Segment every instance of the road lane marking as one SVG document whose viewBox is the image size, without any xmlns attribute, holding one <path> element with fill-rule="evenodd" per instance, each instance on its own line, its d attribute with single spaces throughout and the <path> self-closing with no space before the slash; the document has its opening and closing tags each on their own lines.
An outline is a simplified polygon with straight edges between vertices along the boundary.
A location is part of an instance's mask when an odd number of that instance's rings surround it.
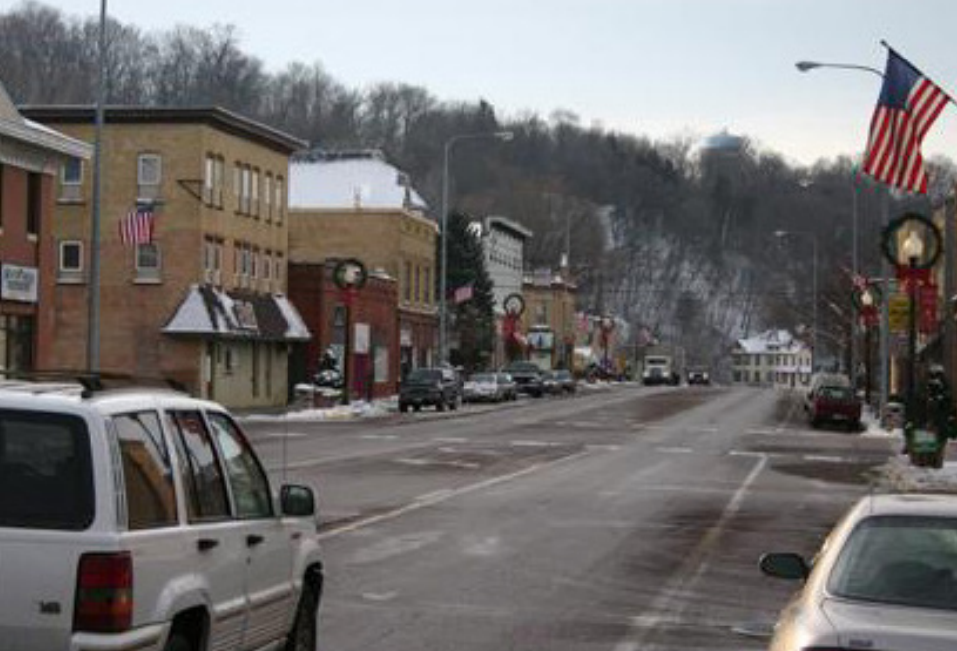
<svg viewBox="0 0 957 651">
<path fill-rule="evenodd" d="M 845 459 L 839 456 L 827 455 L 803 455 L 803 459 L 807 461 L 813 461 L 831 463 L 842 463 L 846 461 Z"/>
<path fill-rule="evenodd" d="M 431 459 L 407 458 L 399 458 L 394 461 L 406 465 L 421 466 L 444 466 L 471 470 L 475 470 L 481 467 L 479 464 L 459 461 L 451 461 Z"/>
<path fill-rule="evenodd" d="M 376 593 L 370 592 L 362 593 L 361 597 L 367 601 L 380 602 L 386 602 L 395 599 L 399 593 L 395 591 L 390 591 L 383 593 Z"/>
<path fill-rule="evenodd" d="M 530 440 L 514 440 L 509 442 L 509 445 L 516 447 L 544 447 L 557 446 L 562 445 L 559 443 L 546 441 Z"/>
<path fill-rule="evenodd" d="M 251 437 L 255 440 L 257 438 L 274 439 L 278 439 L 280 440 L 286 438 L 294 439 L 295 438 L 304 438 L 308 436 L 307 434 L 299 432 L 294 432 L 282 433 L 276 432 L 278 433 L 269 433 L 262 435 L 258 437 L 255 436 Z"/>
<path fill-rule="evenodd" d="M 390 434 L 361 434 L 360 438 L 368 440 L 395 440 L 399 438 L 398 435 Z"/>
<path fill-rule="evenodd" d="M 623 641 L 616 645 L 614 651 L 638 651 L 644 648 L 647 636 L 660 624 L 671 619 L 681 617 L 687 604 L 686 599 L 709 566 L 707 557 L 713 547 L 717 542 L 732 518 L 737 514 L 752 485 L 767 465 L 767 456 L 762 454 L 738 488 L 716 522 L 706 533 L 646 610 L 635 617 L 636 627 L 635 635 L 631 639 Z"/>
<path fill-rule="evenodd" d="M 469 441 L 469 439 L 462 437 L 434 437 L 432 440 L 436 442 L 443 443 L 464 443 Z"/>
<path fill-rule="evenodd" d="M 656 451 L 667 454 L 685 454 L 692 453 L 695 451 L 691 448 L 687 447 L 657 447 Z"/>
<path fill-rule="evenodd" d="M 508 474 L 495 477 L 455 489 L 451 489 L 442 494 L 432 493 L 421 496 L 406 505 L 387 512 L 375 515 L 340 526 L 332 528 L 317 535 L 317 539 L 324 540 L 339 536 L 345 533 L 350 533 L 377 524 L 395 519 L 402 516 L 428 507 L 435 506 L 456 497 L 462 496 L 501 484 L 510 482 L 525 476 L 549 470 L 560 465 L 573 462 L 591 454 L 588 449 L 562 458 L 536 464 Z"/>
</svg>

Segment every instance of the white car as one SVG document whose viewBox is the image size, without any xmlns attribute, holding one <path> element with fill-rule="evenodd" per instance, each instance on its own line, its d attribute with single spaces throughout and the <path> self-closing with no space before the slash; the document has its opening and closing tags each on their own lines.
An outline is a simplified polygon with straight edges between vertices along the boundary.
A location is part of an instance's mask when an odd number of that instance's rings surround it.
<svg viewBox="0 0 957 651">
<path fill-rule="evenodd" d="M 772 576 L 806 581 L 803 588 L 785 608 L 774 630 L 770 651 L 850 650 L 897 651 L 952 651 L 957 648 L 957 496 L 902 494 L 869 496 L 859 501 L 833 530 L 812 565 L 796 554 L 767 554 L 761 560 L 761 570 Z"/>
<path fill-rule="evenodd" d="M 239 427 L 223 407 L 170 390 L 144 388 L 102 391 L 80 385 L 0 381 L 0 646 L 6 651 L 205 651 L 214 649 L 314 651 L 322 576 L 313 490 L 288 484 L 274 495 L 263 468 Z"/>
</svg>

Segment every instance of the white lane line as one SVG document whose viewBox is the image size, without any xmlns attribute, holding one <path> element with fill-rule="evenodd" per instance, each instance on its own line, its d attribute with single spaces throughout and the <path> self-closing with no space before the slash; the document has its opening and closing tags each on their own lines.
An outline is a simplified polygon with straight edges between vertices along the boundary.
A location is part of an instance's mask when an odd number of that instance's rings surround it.
<svg viewBox="0 0 957 651">
<path fill-rule="evenodd" d="M 562 445 L 559 443 L 534 440 L 514 440 L 509 442 L 509 445 L 515 447 L 548 447 Z"/>
<path fill-rule="evenodd" d="M 607 444 L 589 444 L 585 446 L 587 450 L 604 451 L 617 451 L 621 449 L 621 445 Z"/>
<path fill-rule="evenodd" d="M 716 524 L 712 526 L 688 556 L 674 576 L 657 595 L 648 608 L 633 619 L 636 630 L 633 638 L 622 642 L 615 646 L 614 651 L 638 651 L 644 648 L 647 636 L 660 624 L 681 617 L 687 603 L 687 596 L 693 593 L 695 585 L 708 568 L 708 555 L 733 517 L 737 514 L 749 490 L 767 464 L 767 456 L 762 456 L 757 461 L 743 482 L 738 488 L 725 508 Z"/>
<path fill-rule="evenodd" d="M 299 432 L 277 433 L 270 433 L 263 435 L 260 437 L 252 437 L 255 438 L 278 439 L 291 438 L 289 439 L 304 438 L 309 435 Z"/>
<path fill-rule="evenodd" d="M 469 439 L 462 437 L 435 437 L 431 439 L 436 442 L 443 443 L 464 443 L 469 441 Z"/>
<path fill-rule="evenodd" d="M 570 463 L 592 453 L 586 450 L 572 455 L 551 461 L 536 464 L 509 474 L 498 476 L 456 489 L 423 495 L 406 505 L 391 511 L 373 516 L 344 525 L 318 534 L 317 538 L 322 540 L 363 529 L 369 526 L 394 519 L 406 514 L 428 507 L 437 505 L 450 499 L 475 492 L 504 483 L 513 481 L 521 477 L 535 473 L 542 472 L 566 463 Z"/>
<path fill-rule="evenodd" d="M 718 432 L 720 430 L 716 427 L 712 426 L 695 426 L 687 428 L 687 432 L 700 433 L 704 433 L 713 434 Z"/>
<path fill-rule="evenodd" d="M 765 435 L 772 436 L 780 433 L 782 428 L 750 428 L 744 432 L 749 435 Z"/>
<path fill-rule="evenodd" d="M 399 438 L 398 435 L 390 434 L 364 434 L 359 437 L 367 440 L 394 440 Z"/>
<path fill-rule="evenodd" d="M 695 451 L 691 448 L 687 447 L 657 447 L 656 451 L 667 454 L 685 454 L 692 453 Z"/>
<path fill-rule="evenodd" d="M 370 592 L 362 593 L 362 598 L 368 601 L 377 602 L 386 602 L 392 600 L 398 596 L 398 592 L 393 591 L 382 593 L 374 593 Z"/>
<path fill-rule="evenodd" d="M 811 461 L 831 463 L 842 463 L 845 461 L 842 457 L 829 455 L 803 455 L 803 459 L 807 461 Z"/>
<path fill-rule="evenodd" d="M 444 466 L 465 469 L 474 470 L 481 467 L 479 464 L 459 461 L 448 461 L 429 459 L 407 458 L 397 458 L 395 462 L 407 465 L 420 466 Z"/>
</svg>

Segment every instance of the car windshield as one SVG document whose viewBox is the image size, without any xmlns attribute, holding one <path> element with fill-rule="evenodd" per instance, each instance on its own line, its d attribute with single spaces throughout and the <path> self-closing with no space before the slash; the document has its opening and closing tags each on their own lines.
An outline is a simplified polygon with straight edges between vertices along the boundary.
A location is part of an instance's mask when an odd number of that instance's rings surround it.
<svg viewBox="0 0 957 651">
<path fill-rule="evenodd" d="M 484 373 L 471 376 L 470 380 L 475 383 L 496 383 L 496 376 L 493 374 L 487 374 Z"/>
<path fill-rule="evenodd" d="M 440 370 L 428 369 L 416 369 L 411 372 L 405 380 L 409 383 L 433 383 L 441 380 L 442 374 Z"/>
<path fill-rule="evenodd" d="M 841 553 L 828 582 L 828 590 L 836 596 L 862 601 L 951 610 L 957 610 L 957 519 L 932 517 L 875 516 L 861 522 L 852 533 Z"/>
</svg>

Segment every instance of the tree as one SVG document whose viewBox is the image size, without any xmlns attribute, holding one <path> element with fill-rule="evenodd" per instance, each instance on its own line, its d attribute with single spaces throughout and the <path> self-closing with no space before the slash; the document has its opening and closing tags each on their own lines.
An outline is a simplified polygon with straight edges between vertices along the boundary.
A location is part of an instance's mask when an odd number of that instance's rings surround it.
<svg viewBox="0 0 957 651">
<path fill-rule="evenodd" d="M 447 284 L 450 294 L 448 304 L 453 336 L 459 343 L 458 347 L 450 352 L 450 361 L 455 365 L 460 365 L 471 371 L 486 366 L 494 344 L 494 323 L 492 283 L 486 268 L 483 249 L 477 224 L 463 213 L 451 213 L 448 220 L 447 247 L 448 275 Z M 471 287 L 471 298 L 460 303 L 455 303 L 453 297 L 455 290 L 464 287 Z M 441 258 L 439 251 L 437 259 Z"/>
</svg>

